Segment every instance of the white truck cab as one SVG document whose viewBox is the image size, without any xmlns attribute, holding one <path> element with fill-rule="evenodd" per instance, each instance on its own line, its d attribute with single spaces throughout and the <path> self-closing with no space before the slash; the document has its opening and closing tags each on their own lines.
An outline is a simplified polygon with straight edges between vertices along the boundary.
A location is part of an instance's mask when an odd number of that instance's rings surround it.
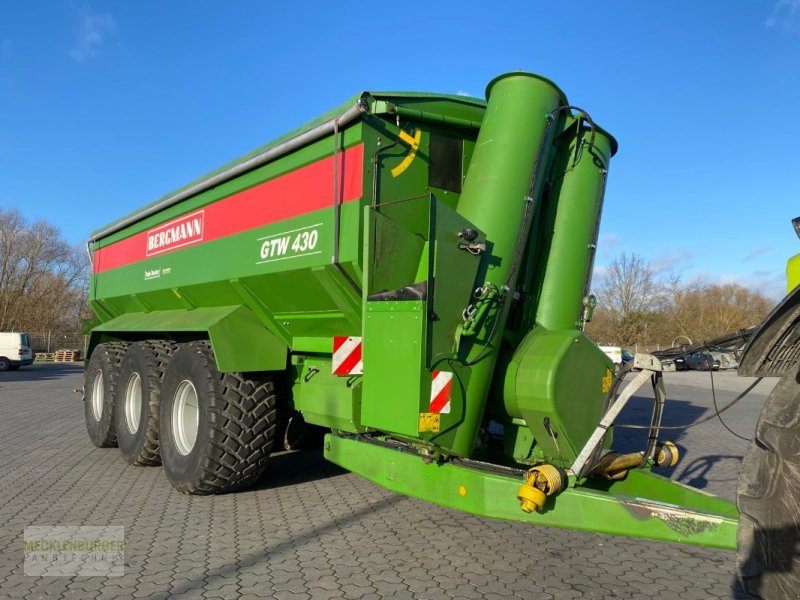
<svg viewBox="0 0 800 600">
<path fill-rule="evenodd" d="M 0 371 L 15 370 L 22 366 L 26 366 L 33 363 L 33 355 L 29 337 L 27 333 L 15 332 L 0 332 Z"/>
</svg>

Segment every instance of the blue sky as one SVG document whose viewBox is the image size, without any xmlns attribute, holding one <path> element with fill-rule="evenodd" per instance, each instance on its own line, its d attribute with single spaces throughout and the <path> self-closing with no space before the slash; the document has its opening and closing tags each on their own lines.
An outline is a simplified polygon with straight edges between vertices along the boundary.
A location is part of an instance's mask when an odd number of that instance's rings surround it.
<svg viewBox="0 0 800 600">
<path fill-rule="evenodd" d="M 271 2 L 6 0 L 0 3 L 0 204 L 18 206 L 29 219 L 44 217 L 56 223 L 71 242 L 82 241 L 95 229 L 321 113 L 361 90 L 395 89 L 483 95 L 486 83 L 499 73 L 521 68 L 548 76 L 620 141 L 620 151 L 611 166 L 598 260 L 599 270 L 621 251 L 637 252 L 664 272 L 716 282 L 738 282 L 778 298 L 783 291 L 785 260 L 800 249 L 789 219 L 800 215 L 800 161 L 797 145 L 800 96 L 800 0 L 676 2 L 506 2 L 497 8 L 486 2 L 365 3 L 361 2 Z"/>
</svg>

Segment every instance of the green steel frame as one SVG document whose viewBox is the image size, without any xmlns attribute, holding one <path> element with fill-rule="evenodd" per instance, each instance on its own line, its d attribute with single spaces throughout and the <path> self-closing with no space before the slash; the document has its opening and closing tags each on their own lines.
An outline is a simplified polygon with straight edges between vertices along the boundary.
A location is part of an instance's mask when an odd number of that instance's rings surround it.
<svg viewBox="0 0 800 600">
<path fill-rule="evenodd" d="M 386 445 L 329 435 L 325 439 L 325 456 L 333 462 L 395 492 L 415 497 L 470 513 L 500 519 L 527 522 L 533 524 L 734 550 L 738 513 L 734 504 L 698 490 L 645 471 L 631 471 L 625 480 L 614 482 L 584 482 L 550 498 L 542 511 L 529 514 L 521 511 L 516 496 L 522 477 L 483 470 L 467 464 L 426 462 L 420 456 Z"/>
</svg>

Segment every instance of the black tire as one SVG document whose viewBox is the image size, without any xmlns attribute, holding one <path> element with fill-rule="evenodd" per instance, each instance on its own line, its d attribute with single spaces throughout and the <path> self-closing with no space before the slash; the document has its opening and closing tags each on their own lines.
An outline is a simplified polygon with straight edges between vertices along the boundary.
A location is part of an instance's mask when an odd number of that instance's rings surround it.
<svg viewBox="0 0 800 600">
<path fill-rule="evenodd" d="M 117 442 L 114 415 L 116 385 L 122 361 L 128 344 L 124 342 L 112 342 L 98 345 L 95 349 L 85 367 L 84 405 L 85 419 L 88 434 L 93 444 L 98 447 L 114 447 Z"/>
<path fill-rule="evenodd" d="M 163 380 L 160 413 L 160 451 L 166 474 L 175 489 L 187 494 L 211 494 L 231 491 L 249 486 L 263 473 L 274 439 L 276 428 L 276 405 L 275 384 L 270 374 L 219 373 L 210 344 L 204 341 L 183 344 L 175 351 Z M 186 407 L 195 401 L 197 406 L 196 436 L 191 440 L 192 420 L 184 421 L 180 418 L 181 407 L 190 412 Z M 181 426 L 182 421 L 190 424 Z"/>
<path fill-rule="evenodd" d="M 737 504 L 741 515 L 737 535 L 737 566 L 742 585 L 746 592 L 757 598 L 768 600 L 800 599 L 800 386 L 797 373 L 789 373 L 782 378 L 769 396 L 757 424 L 755 436 L 745 455 L 738 481 Z"/>
<path fill-rule="evenodd" d="M 155 340 L 130 344 L 125 355 L 117 384 L 115 415 L 115 427 L 118 445 L 125 460 L 130 464 L 140 466 L 161 465 L 159 450 L 159 405 L 162 381 L 175 345 L 169 342 Z"/>
<path fill-rule="evenodd" d="M 4 371 L 9 370 L 10 366 L 10 360 L 5 357 L 0 356 L 0 372 Z"/>
</svg>

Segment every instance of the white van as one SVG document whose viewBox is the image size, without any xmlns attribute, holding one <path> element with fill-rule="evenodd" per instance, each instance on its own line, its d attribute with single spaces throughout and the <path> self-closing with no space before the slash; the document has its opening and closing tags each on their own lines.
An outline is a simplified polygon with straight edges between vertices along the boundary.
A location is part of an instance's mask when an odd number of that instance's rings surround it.
<svg viewBox="0 0 800 600">
<path fill-rule="evenodd" d="M 15 370 L 22 366 L 26 366 L 33 363 L 33 355 L 29 337 L 27 333 L 13 332 L 0 332 L 0 371 Z"/>
<path fill-rule="evenodd" d="M 623 349 L 618 346 L 599 346 L 600 349 L 613 361 L 616 366 L 621 365 L 623 361 L 622 352 L 623 354 Z"/>
</svg>

